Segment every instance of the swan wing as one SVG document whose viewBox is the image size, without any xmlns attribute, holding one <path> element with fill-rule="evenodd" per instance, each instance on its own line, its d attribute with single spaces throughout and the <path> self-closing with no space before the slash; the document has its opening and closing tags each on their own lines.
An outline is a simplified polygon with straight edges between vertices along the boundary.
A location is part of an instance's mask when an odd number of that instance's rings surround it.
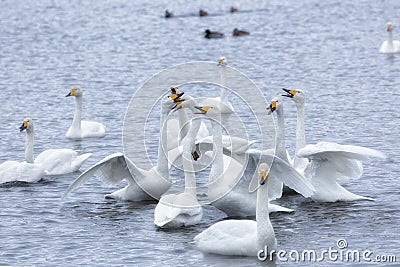
<svg viewBox="0 0 400 267">
<path fill-rule="evenodd" d="M 81 136 L 82 138 L 89 137 L 101 137 L 105 136 L 106 128 L 104 124 L 98 122 L 92 121 L 81 121 Z"/>
<path fill-rule="evenodd" d="M 198 249 L 204 252 L 223 255 L 241 255 L 254 256 L 257 250 L 256 246 L 257 240 L 256 234 L 257 232 L 257 222 L 250 220 L 225 220 L 216 223 L 194 237 L 193 242 Z"/>
<path fill-rule="evenodd" d="M 308 145 L 298 151 L 297 156 L 307 158 L 311 161 L 305 170 L 305 175 L 311 176 L 315 176 L 316 172 L 321 172 L 323 169 L 325 173 L 329 173 L 329 175 L 322 175 L 331 179 L 356 179 L 360 178 L 363 172 L 362 161 L 372 158 L 385 158 L 384 154 L 376 150 L 359 146 L 348 145 L 344 145 L 328 142 L 320 142 L 314 145 Z"/>
<path fill-rule="evenodd" d="M 63 194 L 63 199 L 71 192 L 85 183 L 93 176 L 100 178 L 105 184 L 113 185 L 118 183 L 125 179 L 127 179 L 131 183 L 133 179 L 127 167 L 124 155 L 121 153 L 115 153 L 106 157 L 91 167 L 84 172 L 68 187 L 67 191 Z"/>
</svg>

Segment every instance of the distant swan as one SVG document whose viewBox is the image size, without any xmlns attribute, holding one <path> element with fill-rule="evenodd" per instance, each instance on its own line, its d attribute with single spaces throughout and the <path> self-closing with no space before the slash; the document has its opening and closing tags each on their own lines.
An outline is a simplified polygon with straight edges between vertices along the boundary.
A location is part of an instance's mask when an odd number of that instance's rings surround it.
<svg viewBox="0 0 400 267">
<path fill-rule="evenodd" d="M 373 157 L 381 158 L 385 158 L 384 154 L 378 151 L 360 146 L 346 145 L 342 145 L 330 142 L 320 142 L 314 145 L 306 145 L 304 119 L 305 121 L 305 100 L 306 96 L 303 90 L 293 90 L 283 89 L 287 93 L 283 95 L 290 98 L 295 102 L 297 109 L 296 152 L 294 160 L 294 165 L 297 170 L 310 180 L 316 190 L 314 194 L 311 198 L 315 201 L 325 202 L 348 201 L 363 199 L 372 200 L 371 198 L 365 197 L 351 193 L 339 184 L 337 180 L 344 179 L 359 179 L 363 173 L 362 162 Z"/>
<path fill-rule="evenodd" d="M 220 96 L 218 97 L 211 98 L 207 98 L 200 103 L 205 106 L 218 106 L 219 109 L 222 114 L 229 114 L 234 113 L 234 109 L 232 105 L 229 101 L 227 96 L 226 81 L 226 75 L 228 62 L 227 57 L 223 56 L 219 58 L 218 64 L 220 72 L 220 83 L 221 87 L 220 92 Z"/>
<path fill-rule="evenodd" d="M 194 115 L 194 119 L 191 124 L 190 128 L 183 146 L 182 158 L 185 180 L 185 188 L 184 192 L 176 194 L 167 194 L 162 196 L 154 211 L 154 223 L 159 227 L 175 227 L 188 226 L 197 224 L 201 221 L 203 213 L 202 208 L 197 199 L 196 180 L 192 159 L 192 151 L 195 146 L 195 140 L 201 124 L 201 119 L 195 119 L 199 115 Z M 194 114 L 197 112 L 195 108 L 197 105 L 193 99 L 186 99 L 182 104 L 180 108 L 189 108 Z"/>
<path fill-rule="evenodd" d="M 268 256 L 271 250 L 276 250 L 277 244 L 273 227 L 269 219 L 268 204 L 268 191 L 269 178 L 275 176 L 290 187 L 305 192 L 306 195 L 311 196 L 313 188 L 306 179 L 293 170 L 289 164 L 282 160 L 272 155 L 263 155 L 261 158 L 261 163 L 257 169 L 259 178 L 259 185 L 257 193 L 256 221 L 250 220 L 226 220 L 216 223 L 196 236 L 192 243 L 200 250 L 204 252 L 222 255 L 237 256 L 257 256 L 259 251 L 267 249 L 266 253 Z M 277 175 L 273 172 L 278 168 L 285 171 L 286 176 Z M 264 160 L 268 158 L 267 163 L 271 158 L 273 156 L 273 166 L 269 167 Z"/>
<path fill-rule="evenodd" d="M 159 199 L 171 186 L 171 182 L 168 180 L 169 174 L 168 163 L 168 159 L 164 152 L 165 143 L 167 139 L 167 131 L 162 131 L 162 128 L 171 109 L 172 103 L 168 98 L 164 98 L 162 104 L 160 122 L 160 135 L 158 145 L 158 152 L 157 165 L 149 170 L 145 170 L 138 167 L 132 162 L 122 153 L 115 153 L 103 159 L 81 174 L 68 188 L 64 194 L 63 199 L 72 191 L 88 181 L 92 176 L 96 176 L 109 185 L 115 185 L 124 180 L 128 182 L 127 186 L 112 193 L 106 195 L 106 198 L 134 201 L 139 201 Z M 137 181 L 141 181 L 139 186 Z"/>
<path fill-rule="evenodd" d="M 85 121 L 81 120 L 82 106 L 82 97 L 83 93 L 81 88 L 77 87 L 73 87 L 70 91 L 65 97 L 74 96 L 75 98 L 76 105 L 74 117 L 71 125 L 66 134 L 66 138 L 77 139 L 92 137 L 101 137 L 105 136 L 105 127 L 102 123 L 91 121 Z"/>
<path fill-rule="evenodd" d="M 384 41 L 381 46 L 379 51 L 381 52 L 379 53 L 399 53 L 400 51 L 400 41 L 394 40 L 393 39 L 393 26 L 391 22 L 388 22 L 386 26 L 388 34 L 388 40 Z"/>
</svg>

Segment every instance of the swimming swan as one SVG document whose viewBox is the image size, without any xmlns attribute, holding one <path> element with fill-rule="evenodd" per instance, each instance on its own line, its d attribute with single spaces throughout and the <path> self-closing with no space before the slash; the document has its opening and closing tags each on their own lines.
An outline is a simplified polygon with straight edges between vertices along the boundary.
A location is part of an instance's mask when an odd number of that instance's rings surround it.
<svg viewBox="0 0 400 267">
<path fill-rule="evenodd" d="M 25 158 L 26 162 L 30 163 L 39 164 L 43 167 L 47 175 L 60 175 L 78 171 L 82 165 L 93 153 L 87 153 L 80 155 L 75 151 L 71 149 L 49 149 L 42 152 L 34 159 L 34 124 L 32 118 L 26 118 L 20 128 L 21 131 L 26 130 Z"/>
<path fill-rule="evenodd" d="M 199 110 L 196 109 L 197 104 L 194 99 L 190 98 L 191 99 L 186 98 L 184 102 L 180 106 L 174 108 L 184 109 L 189 108 L 193 113 L 193 119 L 188 133 L 184 141 L 182 157 L 185 180 L 185 188 L 184 192 L 177 194 L 168 194 L 162 196 L 154 211 L 154 223 L 159 227 L 169 227 L 173 228 L 198 224 L 201 221 L 203 213 L 202 208 L 197 199 L 196 180 L 192 159 L 192 151 L 195 146 L 195 140 L 200 127 L 201 121 L 198 114 L 196 114 Z"/>
<path fill-rule="evenodd" d="M 91 121 L 85 121 L 81 120 L 82 106 L 82 97 L 83 93 L 81 88 L 77 87 L 73 87 L 70 91 L 65 97 L 74 96 L 75 98 L 76 106 L 73 120 L 71 125 L 66 134 L 66 137 L 72 139 L 78 139 L 92 137 L 105 137 L 105 127 L 102 123 Z"/>
<path fill-rule="evenodd" d="M 280 179 L 291 188 L 299 190 L 308 196 L 312 195 L 313 189 L 306 179 L 293 170 L 289 164 L 275 156 L 271 155 L 263 155 L 261 158 L 261 163 L 258 168 L 259 184 L 257 191 L 256 221 L 250 220 L 226 220 L 218 222 L 194 237 L 193 244 L 201 251 L 208 253 L 233 256 L 257 256 L 260 250 L 267 248 L 268 256 L 271 250 L 276 250 L 277 242 L 273 228 L 269 218 L 268 203 L 268 189 L 269 179 L 274 176 Z M 278 169 L 284 170 L 286 176 L 277 175 L 274 171 Z M 273 164 L 271 168 L 264 162 L 271 160 L 273 156 Z"/>
<path fill-rule="evenodd" d="M 46 174 L 45 170 L 41 164 L 35 164 L 32 159 L 28 162 L 7 161 L 3 162 L 0 166 L 0 184 L 10 182 L 20 181 L 21 182 L 36 182 L 40 180 Z M 33 134 L 28 136 L 28 131 L 32 131 L 27 129 L 27 132 L 25 144 L 25 150 L 31 149 L 27 147 L 32 143 L 32 150 L 33 148 Z M 25 129 L 27 124 L 24 119 L 24 122 L 20 128 L 21 133 Z"/>
<path fill-rule="evenodd" d="M 290 98 L 295 102 L 297 109 L 296 152 L 294 163 L 295 168 L 307 178 L 312 183 L 316 190 L 315 194 L 311 198 L 315 201 L 323 202 L 350 201 L 363 199 L 372 200 L 371 198 L 365 197 L 351 193 L 339 184 L 337 180 L 344 179 L 357 179 L 361 177 L 363 172 L 362 162 L 373 157 L 381 158 L 385 158 L 384 154 L 378 151 L 360 146 L 346 145 L 342 145 L 331 142 L 322 142 L 312 145 L 306 145 L 304 119 L 305 121 L 305 100 L 306 96 L 303 90 L 293 90 L 283 89 L 287 93 L 283 95 Z"/>
<path fill-rule="evenodd" d="M 393 26 L 391 22 L 388 22 L 386 26 L 388 34 L 388 40 L 384 41 L 381 46 L 379 51 L 381 52 L 379 53 L 390 53 L 388 54 L 395 53 L 399 53 L 400 51 L 400 41 L 394 40 L 393 39 Z"/>
<path fill-rule="evenodd" d="M 122 153 L 115 153 L 106 157 L 81 174 L 68 188 L 63 197 L 64 200 L 68 194 L 89 180 L 92 176 L 96 176 L 108 185 L 115 185 L 124 180 L 127 181 L 128 185 L 104 197 L 108 198 L 133 201 L 139 201 L 159 199 L 171 186 L 169 179 L 168 159 L 164 152 L 165 143 L 167 139 L 167 131 L 161 131 L 173 103 L 168 98 L 164 98 L 162 104 L 160 122 L 160 136 L 158 144 L 158 152 L 157 165 L 149 170 L 145 170 L 138 167 L 132 162 Z M 140 180 L 140 185 L 136 182 Z"/>
<path fill-rule="evenodd" d="M 227 67 L 228 61 L 225 56 L 221 56 L 218 62 L 218 63 L 220 71 L 220 82 L 221 88 L 219 97 L 212 98 L 208 98 L 203 101 L 202 101 L 201 105 L 206 106 L 215 106 L 216 101 L 219 105 L 219 109 L 222 114 L 230 114 L 234 113 L 234 109 L 231 103 L 228 101 L 226 85 L 226 77 Z"/>
</svg>

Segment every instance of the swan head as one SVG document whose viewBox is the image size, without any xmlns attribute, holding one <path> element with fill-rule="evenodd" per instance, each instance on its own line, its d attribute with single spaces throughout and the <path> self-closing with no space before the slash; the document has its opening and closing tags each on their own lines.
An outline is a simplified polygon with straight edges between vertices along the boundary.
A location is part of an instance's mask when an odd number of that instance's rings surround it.
<svg viewBox="0 0 400 267">
<path fill-rule="evenodd" d="M 214 107 L 210 106 L 194 106 L 195 109 L 197 109 L 197 113 L 196 111 L 195 114 L 201 114 L 205 115 L 206 114 L 210 111 L 214 109 Z"/>
<path fill-rule="evenodd" d="M 69 90 L 71 91 L 66 95 L 66 97 L 73 96 L 78 97 L 82 96 L 82 92 L 81 88 L 77 87 L 73 87 Z"/>
<path fill-rule="evenodd" d="M 227 65 L 228 63 L 228 62 L 225 56 L 223 56 L 219 58 L 218 65 Z"/>
<path fill-rule="evenodd" d="M 267 180 L 268 176 L 267 177 L 267 173 L 269 169 L 269 165 L 266 163 L 261 163 L 258 168 L 259 177 L 260 181 L 259 180 L 260 185 L 264 185 Z"/>
<path fill-rule="evenodd" d="M 386 25 L 387 31 L 390 32 L 393 30 L 393 24 L 390 22 L 389 21 Z"/>
<path fill-rule="evenodd" d="M 282 102 L 280 98 L 278 97 L 274 97 L 271 101 L 269 107 L 266 109 L 268 109 L 268 113 L 269 115 L 275 111 L 281 109 L 282 107 Z"/>
<path fill-rule="evenodd" d="M 32 130 L 33 130 L 33 122 L 31 118 L 25 118 L 22 124 L 19 129 L 20 129 L 20 133 L 21 132 L 25 130 L 28 132 Z"/>
<path fill-rule="evenodd" d="M 185 92 L 181 92 L 177 86 L 175 86 L 170 88 L 171 92 L 169 96 L 168 97 L 175 101 L 179 99 L 184 93 Z"/>
<path fill-rule="evenodd" d="M 290 89 L 281 88 L 287 93 L 282 95 L 282 96 L 290 98 L 296 103 L 304 103 L 305 101 L 305 92 L 299 89 L 294 89 L 288 90 Z"/>
</svg>

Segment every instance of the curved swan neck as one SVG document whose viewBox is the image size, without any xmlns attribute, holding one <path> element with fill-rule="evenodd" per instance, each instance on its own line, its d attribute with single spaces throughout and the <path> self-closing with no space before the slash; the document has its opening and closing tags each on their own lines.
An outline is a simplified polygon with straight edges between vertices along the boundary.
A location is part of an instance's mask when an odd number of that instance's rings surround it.
<svg viewBox="0 0 400 267">
<path fill-rule="evenodd" d="M 226 86 L 226 66 L 222 65 L 220 67 L 220 83 L 221 87 L 220 96 L 220 100 L 221 102 L 225 102 L 227 99 L 226 93 L 227 94 L 225 86 Z"/>
<path fill-rule="evenodd" d="M 277 122 L 276 141 L 276 147 L 275 154 L 279 157 L 287 162 L 289 162 L 286 151 L 285 140 L 285 132 L 284 119 L 283 108 L 281 107 L 276 110 L 277 116 Z"/>
<path fill-rule="evenodd" d="M 26 129 L 25 149 L 25 158 L 26 162 L 30 163 L 34 163 L 34 132 L 33 125 L 31 125 L 29 129 Z"/>
<path fill-rule="evenodd" d="M 215 158 L 210 171 L 209 177 L 209 181 L 211 182 L 217 180 L 223 173 L 223 156 L 222 135 L 222 130 L 221 125 L 217 122 L 213 120 L 211 120 L 212 130 L 213 136 L 213 140 L 215 152 Z"/>
<path fill-rule="evenodd" d="M 81 132 L 81 122 L 82 104 L 82 96 L 75 96 L 75 100 L 76 106 L 74 116 L 71 127 L 76 131 Z"/>
<path fill-rule="evenodd" d="M 196 180 L 195 173 L 192 161 L 192 157 L 191 153 L 195 145 L 195 139 L 199 130 L 202 119 L 194 117 L 194 119 L 192 120 L 190 129 L 183 147 L 182 158 L 185 177 L 185 192 L 190 194 L 195 197 L 197 193 L 196 188 Z"/>
</svg>

